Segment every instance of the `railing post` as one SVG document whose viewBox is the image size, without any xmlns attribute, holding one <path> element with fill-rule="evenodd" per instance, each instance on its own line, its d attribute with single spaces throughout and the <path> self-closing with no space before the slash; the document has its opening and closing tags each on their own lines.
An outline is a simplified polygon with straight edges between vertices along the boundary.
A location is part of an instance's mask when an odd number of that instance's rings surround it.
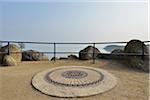
<svg viewBox="0 0 150 100">
<path fill-rule="evenodd" d="M 23 51 L 23 49 L 22 51 L 23 47 L 21 45 L 21 55 Z M 22 43 L 21 42 L 21 44 L 22 44 Z M 21 61 L 22 63 L 22 60 Z"/>
<path fill-rule="evenodd" d="M 56 43 L 54 43 L 54 63 L 56 60 Z"/>
<path fill-rule="evenodd" d="M 95 43 L 93 43 L 93 64 L 95 64 Z"/>
<path fill-rule="evenodd" d="M 7 53 L 9 56 L 10 52 L 10 43 L 8 41 L 8 51 Z"/>
<path fill-rule="evenodd" d="M 142 59 L 144 62 L 144 41 L 142 44 Z"/>
</svg>

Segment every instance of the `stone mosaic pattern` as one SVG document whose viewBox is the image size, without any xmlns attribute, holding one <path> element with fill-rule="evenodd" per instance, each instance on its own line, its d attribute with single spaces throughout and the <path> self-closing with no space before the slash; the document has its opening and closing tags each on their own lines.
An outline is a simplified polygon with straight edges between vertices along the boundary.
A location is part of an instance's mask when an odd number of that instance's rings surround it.
<svg viewBox="0 0 150 100">
<path fill-rule="evenodd" d="M 64 97 L 78 97 L 94 95 L 101 93 L 102 93 L 111 89 L 117 84 L 117 79 L 111 74 L 101 69 L 91 67 L 81 66 L 62 66 L 60 67 L 54 68 L 40 72 L 33 77 L 32 81 L 32 85 L 38 90 L 45 94 L 53 96 Z"/>
</svg>

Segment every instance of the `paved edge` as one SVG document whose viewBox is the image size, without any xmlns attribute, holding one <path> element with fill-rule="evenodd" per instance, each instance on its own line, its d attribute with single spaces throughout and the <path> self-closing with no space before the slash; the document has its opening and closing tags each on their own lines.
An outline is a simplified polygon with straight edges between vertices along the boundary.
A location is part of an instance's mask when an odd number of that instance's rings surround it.
<svg viewBox="0 0 150 100">
<path fill-rule="evenodd" d="M 82 66 L 61 66 L 59 67 L 53 68 L 42 71 L 36 74 L 32 77 L 31 84 L 34 88 L 44 94 L 55 97 L 63 97 L 67 98 L 78 97 L 82 97 L 91 96 L 103 93 L 108 91 L 112 89 L 117 85 L 117 81 L 118 79 L 111 74 L 106 71 L 102 69 L 92 67 Z M 76 67 L 87 68 L 97 70 L 101 72 L 102 74 L 103 72 L 104 78 L 105 78 L 103 82 L 102 83 L 104 84 L 100 84 L 95 86 L 83 88 L 65 87 L 61 87 L 50 84 L 45 83 L 47 82 L 42 82 L 44 75 L 48 72 L 52 70 L 58 69 L 61 68 L 70 68 L 72 67 Z M 44 88 L 47 86 L 48 86 L 48 88 Z"/>
</svg>

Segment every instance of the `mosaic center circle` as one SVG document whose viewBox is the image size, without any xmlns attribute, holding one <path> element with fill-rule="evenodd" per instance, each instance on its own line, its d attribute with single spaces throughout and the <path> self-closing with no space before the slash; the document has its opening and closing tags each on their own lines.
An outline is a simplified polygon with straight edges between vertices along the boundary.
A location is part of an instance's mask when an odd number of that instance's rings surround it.
<svg viewBox="0 0 150 100">
<path fill-rule="evenodd" d="M 77 79 L 86 77 L 88 74 L 86 72 L 78 70 L 69 70 L 71 71 L 66 71 L 62 73 L 62 76 L 66 78 L 70 78 Z"/>
<path fill-rule="evenodd" d="M 80 68 L 76 67 L 77 68 L 62 68 L 48 72 L 45 76 L 45 80 L 51 84 L 51 83 L 54 84 L 68 86 L 87 86 L 91 85 L 96 84 L 103 80 L 103 75 L 102 73 L 97 71 L 93 69 L 84 68 Z"/>
</svg>

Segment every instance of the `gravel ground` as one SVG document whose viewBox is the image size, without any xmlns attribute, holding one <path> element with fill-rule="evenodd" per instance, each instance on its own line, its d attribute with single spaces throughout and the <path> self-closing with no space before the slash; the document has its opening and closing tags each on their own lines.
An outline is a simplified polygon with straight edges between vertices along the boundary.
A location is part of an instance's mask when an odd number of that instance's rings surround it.
<svg viewBox="0 0 150 100">
<path fill-rule="evenodd" d="M 92 64 L 92 61 L 84 61 L 62 60 L 54 63 L 55 62 L 47 61 L 28 62 L 24 62 L 20 63 L 16 66 L 8 67 L 0 67 L 0 100 L 77 100 L 126 100 L 148 100 L 149 95 L 148 88 L 149 74 L 144 72 L 142 72 L 119 63 L 117 61 L 107 60 L 102 60 L 96 61 L 96 64 Z M 118 82 L 117 86 L 113 89 L 107 92 L 97 95 L 88 97 L 80 98 L 60 98 L 48 96 L 34 89 L 31 84 L 31 80 L 33 76 L 34 75 L 39 72 L 50 68 L 61 66 L 69 66 L 72 65 L 89 66 L 103 69 L 113 74 L 119 79 Z"/>
</svg>

